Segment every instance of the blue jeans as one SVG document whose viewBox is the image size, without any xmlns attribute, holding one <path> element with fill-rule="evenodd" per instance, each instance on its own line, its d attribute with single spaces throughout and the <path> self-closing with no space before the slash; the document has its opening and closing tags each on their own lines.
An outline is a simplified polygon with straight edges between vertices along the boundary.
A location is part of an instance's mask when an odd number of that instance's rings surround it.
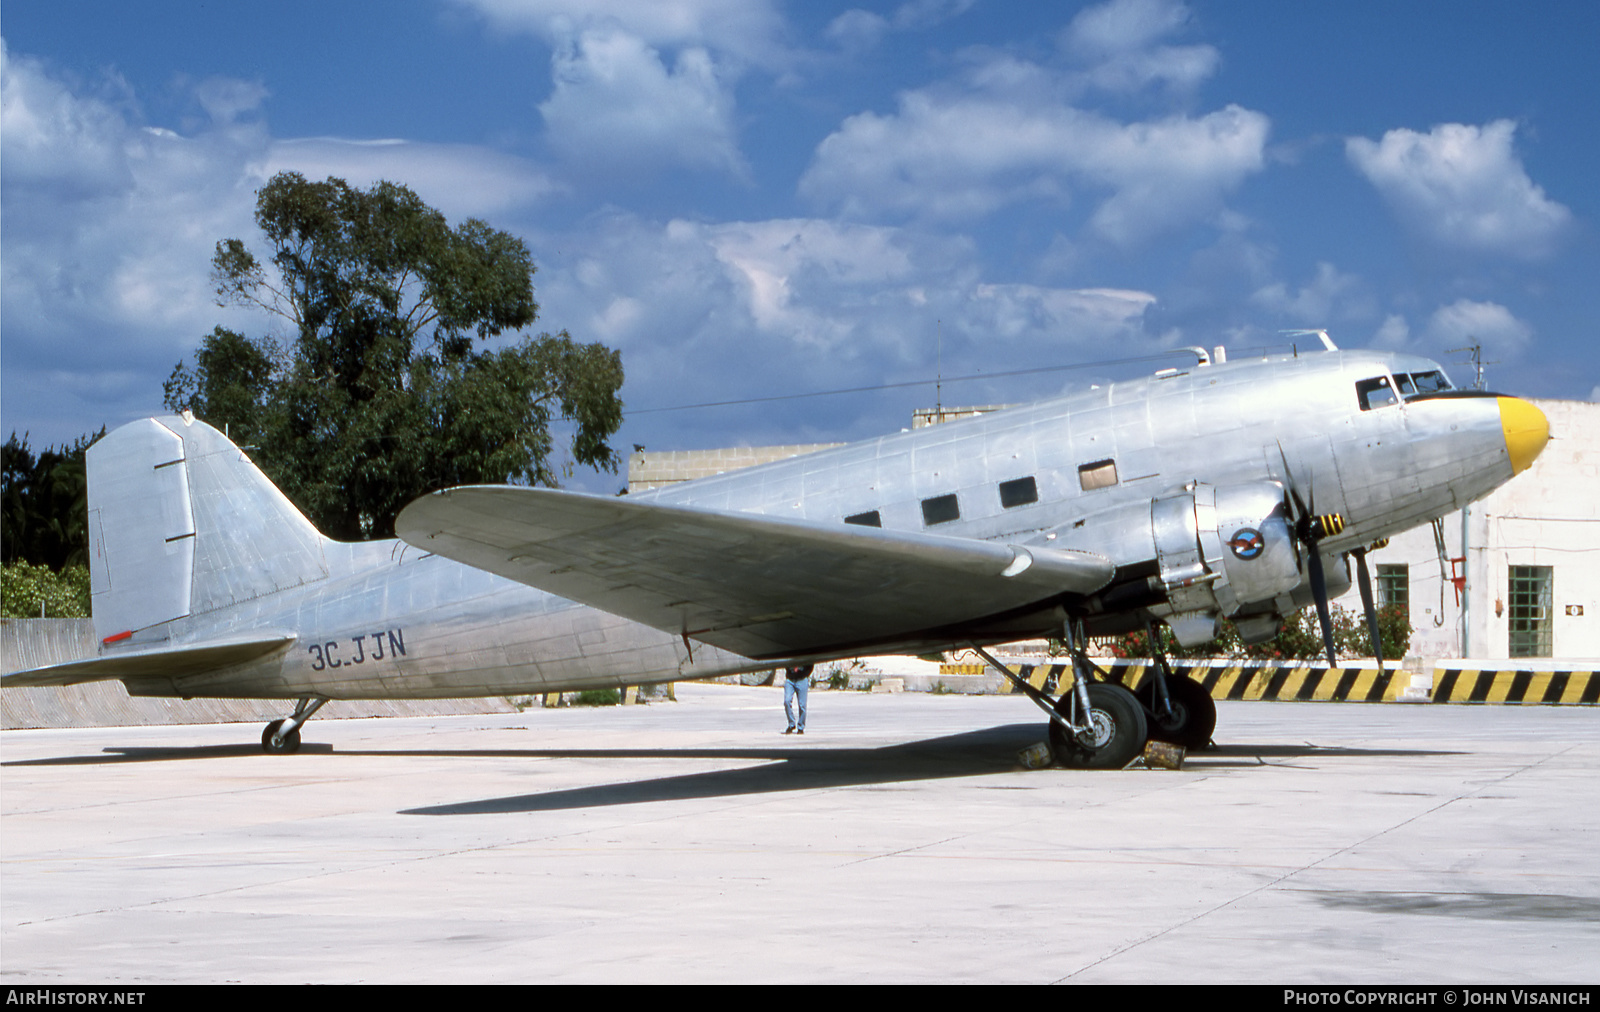
<svg viewBox="0 0 1600 1012">
<path fill-rule="evenodd" d="M 810 676 L 798 680 L 784 679 L 784 706 L 789 727 L 804 731 L 807 708 L 807 702 Z M 793 703 L 798 695 L 798 721 L 797 723 Z"/>
</svg>

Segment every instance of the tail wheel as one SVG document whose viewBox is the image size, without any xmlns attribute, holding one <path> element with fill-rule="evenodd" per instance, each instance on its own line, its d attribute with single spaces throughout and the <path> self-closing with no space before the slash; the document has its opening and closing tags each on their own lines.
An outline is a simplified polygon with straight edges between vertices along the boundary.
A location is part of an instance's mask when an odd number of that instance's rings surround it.
<svg viewBox="0 0 1600 1012">
<path fill-rule="evenodd" d="M 1147 724 L 1143 707 L 1131 692 L 1119 685 L 1107 683 L 1093 683 L 1088 686 L 1090 708 L 1088 731 L 1077 735 L 1057 721 L 1050 721 L 1049 732 L 1051 748 L 1058 762 L 1068 767 L 1094 769 L 1122 769 L 1141 753 L 1148 738 Z M 1071 713 L 1073 690 L 1068 690 L 1056 704 L 1056 711 L 1066 717 Z"/>
<path fill-rule="evenodd" d="M 297 728 L 275 743 L 275 739 L 284 721 L 279 719 L 268 724 L 262 733 L 262 749 L 269 754 L 292 754 L 298 751 L 301 743 L 300 730 Z"/>
<path fill-rule="evenodd" d="M 1170 713 L 1158 712 L 1158 703 L 1155 691 L 1155 678 L 1160 676 L 1155 675 L 1145 680 L 1135 694 L 1146 711 L 1150 737 L 1155 740 L 1172 743 L 1191 750 L 1205 747 L 1210 743 L 1216 724 L 1215 702 L 1202 684 L 1188 677 L 1175 676 L 1167 679 L 1166 687 L 1171 709 Z"/>
</svg>

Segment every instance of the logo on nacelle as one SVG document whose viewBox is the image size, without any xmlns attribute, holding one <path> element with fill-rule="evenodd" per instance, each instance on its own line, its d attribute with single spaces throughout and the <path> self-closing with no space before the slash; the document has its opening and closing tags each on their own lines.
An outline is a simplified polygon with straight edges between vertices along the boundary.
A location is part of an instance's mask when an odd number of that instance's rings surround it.
<svg viewBox="0 0 1600 1012">
<path fill-rule="evenodd" d="M 1260 556 L 1264 547 L 1264 538 L 1261 532 L 1253 528 L 1245 527 L 1236 531 L 1226 543 L 1235 556 L 1243 560 L 1252 560 Z"/>
</svg>

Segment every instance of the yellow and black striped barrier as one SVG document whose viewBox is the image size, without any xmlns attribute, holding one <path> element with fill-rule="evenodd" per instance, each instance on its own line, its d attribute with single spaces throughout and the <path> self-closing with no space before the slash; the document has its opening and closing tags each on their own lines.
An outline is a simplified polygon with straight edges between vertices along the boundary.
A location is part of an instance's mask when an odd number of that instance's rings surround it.
<svg viewBox="0 0 1600 1012">
<path fill-rule="evenodd" d="M 1594 705 L 1600 702 L 1600 672 L 1583 670 L 1475 669 L 1440 667 L 1435 669 L 1433 702 L 1518 704 L 1525 705 L 1558 704 Z"/>
<path fill-rule="evenodd" d="M 1419 701 L 1409 693 L 1412 672 L 1392 667 L 1303 664 L 1173 664 L 1173 674 L 1198 680 L 1215 700 L 1240 700 L 1390 702 L 1402 700 Z M 1584 670 L 1462 669 L 1437 666 L 1431 702 L 1460 703 L 1597 705 L 1600 701 L 1600 672 Z M 1071 668 L 1069 663 L 1011 664 L 1009 668 L 1037 688 L 1071 682 Z M 1156 667 L 1150 661 L 1101 661 L 1113 680 L 1137 690 Z M 942 665 L 941 674 L 981 674 L 988 669 L 983 665 Z M 1008 682 L 1000 691 L 1015 691 Z"/>
</svg>

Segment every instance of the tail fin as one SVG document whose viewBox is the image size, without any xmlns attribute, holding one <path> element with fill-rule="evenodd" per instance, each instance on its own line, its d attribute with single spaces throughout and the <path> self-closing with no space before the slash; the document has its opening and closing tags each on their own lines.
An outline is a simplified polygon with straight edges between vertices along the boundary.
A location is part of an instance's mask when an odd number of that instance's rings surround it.
<svg viewBox="0 0 1600 1012">
<path fill-rule="evenodd" d="M 187 415 L 131 422 L 102 438 L 87 452 L 92 609 L 95 630 L 102 643 L 120 641 L 141 630 L 327 577 L 326 540 L 236 446 L 214 428 Z"/>
</svg>

